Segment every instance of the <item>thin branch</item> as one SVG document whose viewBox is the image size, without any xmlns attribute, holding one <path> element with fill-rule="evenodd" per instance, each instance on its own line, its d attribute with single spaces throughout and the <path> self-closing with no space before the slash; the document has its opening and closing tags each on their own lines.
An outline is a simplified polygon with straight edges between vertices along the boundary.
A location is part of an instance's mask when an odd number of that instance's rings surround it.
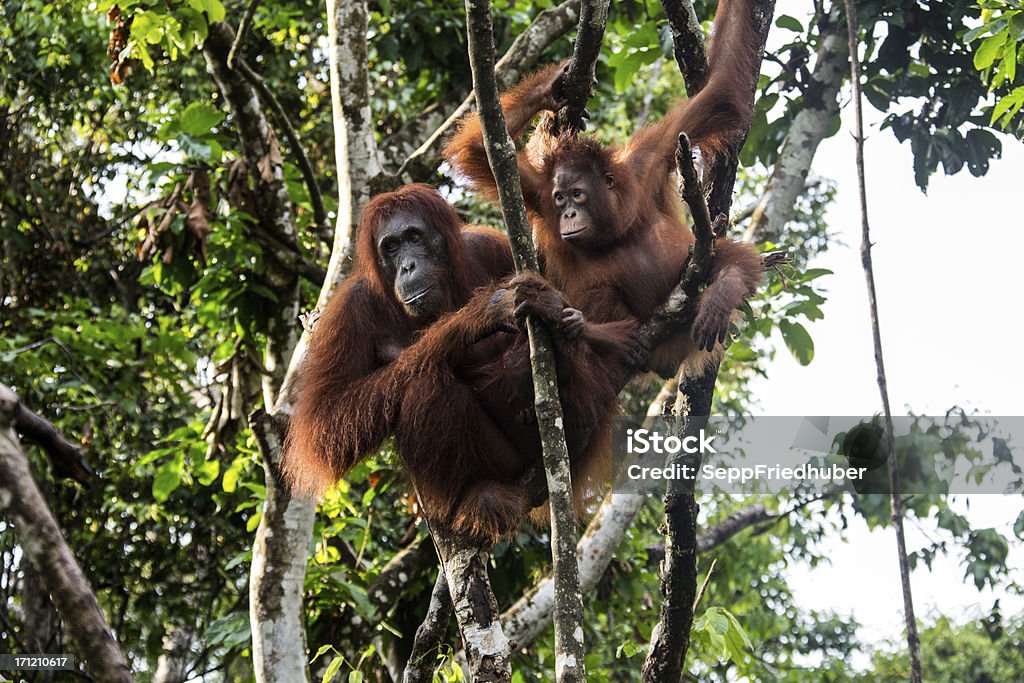
<svg viewBox="0 0 1024 683">
<path fill-rule="evenodd" d="M 585 110 L 587 101 L 590 97 L 595 79 L 595 68 L 599 55 L 608 16 L 609 0 L 586 0 L 582 3 L 578 30 L 572 58 L 567 72 L 562 81 L 563 94 L 566 103 L 559 111 L 553 121 L 559 130 L 578 132 L 585 128 L 585 120 L 588 116 Z"/>
<path fill-rule="evenodd" d="M 251 0 L 244 15 L 234 40 L 229 51 L 226 62 L 229 69 L 234 69 L 236 65 L 236 57 L 253 23 L 255 12 L 261 0 Z"/>
<path fill-rule="evenodd" d="M 667 18 L 673 40 L 675 58 L 685 82 L 688 93 L 691 97 L 704 87 L 709 77 L 709 64 L 704 45 L 704 34 L 691 2 L 687 0 L 661 0 Z"/>
<path fill-rule="evenodd" d="M 693 606 L 693 612 L 696 616 L 696 611 L 704 596 L 712 575 L 717 563 L 717 558 L 712 560 L 711 566 L 710 566 L 698 593 Z"/>
<path fill-rule="evenodd" d="M 558 394 L 550 332 L 531 316 L 527 321 L 538 428 L 541 439 L 544 467 L 547 475 L 552 528 L 551 535 L 553 569 L 556 580 L 555 631 L 556 680 L 561 681 L 585 681 L 582 606 L 575 549 L 576 536 L 568 455 L 562 427 L 564 421 Z M 466 0 L 469 54 L 487 158 L 497 183 L 500 203 L 518 271 L 538 269 L 524 202 L 518 170 L 515 146 L 508 133 L 498 96 L 498 87 L 494 74 L 494 39 L 489 0 Z"/>
<path fill-rule="evenodd" d="M 302 144 L 298 133 L 291 122 L 283 106 L 266 84 L 264 80 L 249 67 L 245 60 L 239 60 L 234 68 L 256 89 L 260 96 L 271 108 L 277 121 L 289 142 L 309 193 L 317 231 L 324 239 L 329 239 L 331 228 L 319 186 L 316 180 L 315 172 Z"/>
<path fill-rule="evenodd" d="M 885 433 L 890 456 L 887 460 L 890 489 L 891 516 L 896 535 L 910 664 L 910 680 L 914 683 L 922 683 L 922 672 L 920 654 L 920 643 L 914 610 L 904 526 L 903 502 L 899 494 L 899 481 L 893 425 L 884 366 L 872 256 L 867 202 L 863 148 L 864 142 L 860 64 L 857 53 L 857 24 L 856 9 L 852 0 L 845 0 L 854 105 L 856 163 L 862 234 L 860 252 L 867 286 L 877 379 L 884 415 Z"/>
<path fill-rule="evenodd" d="M 438 574 L 432 593 L 427 615 L 415 634 L 413 645 L 403 679 L 404 683 L 430 683 L 433 679 L 433 673 L 436 667 L 436 656 L 439 645 L 444 637 L 453 609 L 451 596 L 445 576 L 445 572 L 441 570 Z"/>
<path fill-rule="evenodd" d="M 662 602 L 659 621 L 652 633 L 650 650 L 642 668 L 642 680 L 648 683 L 679 680 L 689 645 L 697 594 L 697 571 L 696 562 L 698 541 L 696 523 L 699 507 L 692 492 L 692 481 L 684 491 L 670 485 L 665 494 L 665 558 L 662 564 Z M 684 299 L 684 306 L 693 306 L 700 287 L 710 270 L 715 234 L 706 200 L 699 182 L 688 136 L 682 131 L 678 137 L 676 160 L 681 180 L 680 192 L 690 209 L 694 222 L 695 243 L 682 282 L 676 290 Z M 698 389 L 710 399 L 717 374 L 716 367 L 713 374 L 709 372 L 698 378 L 683 377 L 677 395 L 675 412 L 678 418 L 678 426 L 685 435 L 693 434 L 706 423 L 709 411 L 694 410 L 693 402 Z M 699 468 L 699 454 L 681 454 L 669 458 L 667 464 L 683 463 Z M 686 386 L 691 382 L 698 384 L 693 387 Z"/>
<path fill-rule="evenodd" d="M 33 412 L 19 402 L 14 409 L 14 423 L 17 430 L 25 437 L 39 445 L 46 453 L 55 476 L 74 480 L 86 488 L 90 487 L 92 478 L 95 474 L 86 461 L 82 450 L 67 440 L 51 422 Z"/>
</svg>

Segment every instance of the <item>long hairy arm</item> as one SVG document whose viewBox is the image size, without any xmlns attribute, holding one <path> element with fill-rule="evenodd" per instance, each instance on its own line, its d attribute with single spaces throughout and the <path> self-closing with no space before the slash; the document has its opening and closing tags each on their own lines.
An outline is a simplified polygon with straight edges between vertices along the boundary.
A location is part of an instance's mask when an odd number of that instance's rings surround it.
<svg viewBox="0 0 1024 683">
<path fill-rule="evenodd" d="M 291 418 L 283 455 L 282 471 L 294 492 L 316 498 L 342 477 L 364 457 L 377 449 L 390 432 L 396 419 L 398 378 L 391 363 L 386 365 L 378 352 L 382 342 L 381 328 L 386 329 L 387 322 L 379 319 L 388 306 L 363 281 L 355 280 L 348 284 L 332 299 L 315 329 L 295 385 L 294 413 Z"/>
<path fill-rule="evenodd" d="M 513 140 L 519 140 L 532 119 L 540 112 L 554 108 L 555 104 L 552 98 L 552 89 L 563 71 L 563 64 L 553 64 L 527 77 L 514 88 L 501 96 L 501 104 L 509 134 Z M 496 183 L 487 161 L 479 115 L 474 112 L 465 118 L 444 150 L 444 157 L 454 168 L 467 177 L 481 194 L 491 201 L 496 201 L 498 196 Z M 524 153 L 520 153 L 518 159 L 524 194 L 528 198 L 534 195 L 541 185 L 542 179 L 536 168 L 529 161 Z"/>
<path fill-rule="evenodd" d="M 425 331 L 416 342 L 403 350 L 394 361 L 384 364 L 378 352 L 383 332 L 397 323 L 387 317 L 388 304 L 357 281 L 336 296 L 317 325 L 295 388 L 295 407 L 285 445 L 282 470 L 293 491 L 315 498 L 344 476 L 365 457 L 376 450 L 395 427 L 405 387 L 413 377 L 427 373 L 447 372 L 464 361 L 469 347 L 498 330 L 511 319 L 512 299 L 508 290 L 492 288 L 481 290 L 464 308 L 439 320 Z"/>
<path fill-rule="evenodd" d="M 752 95 L 756 81 L 755 63 L 758 57 L 752 0 L 720 0 L 714 20 L 714 34 L 709 58 L 710 72 L 708 81 L 704 88 L 690 98 L 677 102 L 659 122 L 637 131 L 620 153 L 620 160 L 628 163 L 643 187 L 649 187 L 651 183 L 660 183 L 675 166 L 674 156 L 679 132 L 686 132 L 694 145 L 698 147 L 706 160 L 722 153 L 750 123 L 753 115 Z"/>
</svg>

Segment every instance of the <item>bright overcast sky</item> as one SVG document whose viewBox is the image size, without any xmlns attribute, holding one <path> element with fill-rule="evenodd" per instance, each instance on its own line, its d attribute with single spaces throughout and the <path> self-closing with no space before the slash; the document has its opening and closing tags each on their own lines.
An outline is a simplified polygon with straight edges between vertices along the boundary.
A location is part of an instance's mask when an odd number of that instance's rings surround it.
<svg viewBox="0 0 1024 683">
<path fill-rule="evenodd" d="M 934 175 L 926 196 L 915 187 L 910 148 L 897 142 L 891 132 L 877 130 L 878 114 L 868 105 L 869 130 L 865 152 L 869 212 L 882 335 L 891 404 L 896 414 L 943 414 L 953 406 L 989 415 L 1024 415 L 1024 360 L 1019 352 L 1021 296 L 1024 269 L 1019 262 L 1024 249 L 1024 219 L 1019 209 L 1023 191 L 1024 145 L 1003 137 L 1003 158 L 994 162 L 987 176 L 975 179 L 965 170 L 954 176 Z M 837 181 L 838 197 L 827 213 L 828 224 L 845 246 L 834 245 L 811 265 L 831 269 L 836 274 L 820 281 L 828 291 L 824 320 L 806 325 L 815 342 L 815 358 L 807 368 L 797 365 L 778 337 L 779 354 L 767 368 L 768 379 L 755 382 L 756 412 L 771 415 L 870 415 L 880 411 L 864 278 L 859 256 L 860 230 L 851 129 L 852 107 L 844 109 L 844 130 L 821 145 L 814 162 L 814 173 Z M 901 635 L 901 597 L 893 531 L 869 532 L 863 523 L 854 523 L 842 539 L 831 540 L 824 548 L 832 566 L 790 568 L 791 583 L 803 608 L 832 608 L 863 623 L 862 637 L 869 642 Z M 1024 610 L 1024 599 L 965 586 L 959 557 L 938 558 L 932 570 L 918 569 L 912 577 L 918 617 L 938 611 L 961 619 L 988 610 L 997 596 L 1007 614 Z M 998 527 L 1007 534 L 1024 503 L 1020 496 L 960 496 L 954 505 L 978 527 Z M 932 527 L 907 527 L 910 551 L 939 536 Z M 783 1 L 777 12 L 803 17 L 803 3 Z M 1010 557 L 1018 578 L 1024 575 L 1024 551 L 1018 548 Z M 1016 435 L 1019 449 L 1024 435 Z"/>
</svg>

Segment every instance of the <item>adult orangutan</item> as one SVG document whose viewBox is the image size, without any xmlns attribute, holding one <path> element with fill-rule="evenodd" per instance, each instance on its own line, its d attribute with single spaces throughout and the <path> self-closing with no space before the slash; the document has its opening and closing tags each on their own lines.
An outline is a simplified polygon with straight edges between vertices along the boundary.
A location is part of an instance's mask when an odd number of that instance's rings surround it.
<svg viewBox="0 0 1024 683">
<path fill-rule="evenodd" d="M 602 447 L 619 382 L 635 356 L 631 322 L 592 325 L 537 276 L 518 277 L 501 288 L 493 283 L 513 271 L 507 238 L 492 229 L 464 225 L 448 204 L 430 186 L 410 185 L 372 199 L 361 216 L 356 271 L 331 300 L 317 325 L 293 391 L 295 406 L 284 451 L 283 471 L 295 491 L 318 496 L 394 431 L 400 454 L 428 520 L 493 541 L 518 527 L 528 503 L 520 479 L 541 460 L 537 426 L 523 416 L 532 406 L 532 384 L 525 335 L 515 327 L 515 318 L 533 312 L 554 327 L 568 442 L 574 454 L 574 471 L 581 483 Z"/>
<path fill-rule="evenodd" d="M 524 195 L 545 275 L 570 301 L 578 302 L 589 321 L 602 322 L 632 318 L 646 320 L 680 281 L 694 238 L 686 223 L 671 179 L 678 134 L 685 131 L 707 162 L 724 152 L 751 120 L 756 53 L 751 0 L 721 0 L 716 13 L 708 84 L 694 96 L 676 103 L 659 123 L 637 130 L 624 146 L 606 147 L 591 138 L 567 136 L 531 142 L 518 158 Z M 690 332 L 682 331 L 652 351 L 648 367 L 666 377 L 674 373 L 684 359 L 688 366 L 702 366 L 725 339 L 732 314 L 757 287 L 763 272 L 758 254 L 751 246 L 720 238 L 717 242 L 708 285 L 703 293 Z M 560 93 L 564 68 L 556 64 L 529 77 L 501 98 L 510 135 L 516 140 L 540 111 L 555 111 L 561 106 Z M 486 196 L 494 200 L 498 192 L 485 155 L 478 114 L 469 115 L 445 149 L 445 158 Z"/>
</svg>

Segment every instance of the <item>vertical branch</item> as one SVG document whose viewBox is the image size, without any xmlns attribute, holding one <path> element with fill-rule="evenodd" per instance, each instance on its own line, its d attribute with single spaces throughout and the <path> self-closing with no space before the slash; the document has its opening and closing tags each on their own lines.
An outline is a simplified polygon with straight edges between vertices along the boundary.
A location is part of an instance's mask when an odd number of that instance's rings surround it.
<svg viewBox="0 0 1024 683">
<path fill-rule="evenodd" d="M 864 143 L 860 65 L 857 54 L 857 24 L 856 11 L 853 0 L 845 0 L 851 69 L 855 125 L 855 144 L 858 190 L 861 218 L 862 240 L 860 250 L 868 294 L 877 380 L 883 409 L 885 432 L 890 457 L 887 462 L 890 491 L 891 516 L 896 535 L 907 639 L 911 667 L 910 680 L 914 683 L 922 683 L 922 674 L 920 655 L 920 643 L 914 610 L 903 518 L 903 505 L 899 490 L 899 480 L 891 410 L 888 396 L 886 375 L 884 366 L 871 247 L 866 190 L 863 149 Z"/>
<path fill-rule="evenodd" d="M 563 82 L 566 104 L 558 113 L 556 118 L 558 129 L 577 133 L 585 128 L 585 108 L 595 77 L 595 71 L 606 26 L 610 0 L 583 0 L 581 8 L 579 26 L 572 59 Z"/>
<path fill-rule="evenodd" d="M 527 322 L 530 344 L 537 416 L 547 477 L 551 512 L 553 566 L 556 579 L 555 636 L 557 681 L 583 681 L 585 677 L 581 598 L 575 549 L 576 538 L 568 455 L 563 430 L 564 422 L 558 395 L 550 332 L 531 317 Z M 466 0 L 469 53 L 487 158 L 497 183 L 500 202 L 518 271 L 536 270 L 537 264 L 523 198 L 515 147 L 508 134 L 499 100 L 494 70 L 494 39 L 488 0 Z"/>
<path fill-rule="evenodd" d="M 673 40 L 674 55 L 685 82 L 688 96 L 693 97 L 707 82 L 710 71 L 708 59 L 704 47 L 704 35 L 692 4 L 689 0 L 662 0 L 662 5 L 666 15 Z"/>
<path fill-rule="evenodd" d="M 262 417 L 262 413 L 249 421 L 261 446 L 267 493 L 254 540 L 249 589 L 254 677 L 259 682 L 308 680 L 302 588 L 314 513 L 313 503 L 291 497 L 278 472 L 282 425 Z M 278 307 L 267 319 L 263 382 L 263 404 L 269 411 L 286 393 L 289 359 L 293 357 L 298 340 L 296 321 L 299 307 L 299 281 L 294 272 L 274 262 L 279 256 L 278 244 L 284 244 L 298 253 L 297 233 L 277 137 L 263 107 L 257 89 L 237 70 L 229 68 L 226 61 L 236 35 L 226 23 L 212 24 L 203 50 L 208 69 L 233 115 L 247 167 L 253 170 L 256 217 L 254 236 L 259 239 L 268 265 L 265 281 L 278 298 Z"/>
<path fill-rule="evenodd" d="M 436 661 L 437 648 L 444 637 L 453 609 L 452 599 L 443 567 L 438 573 L 432 593 L 427 615 L 417 630 L 403 678 L 403 683 L 432 683 Z"/>
<path fill-rule="evenodd" d="M 252 26 L 257 8 L 262 0 L 250 0 L 239 26 L 239 28 L 228 54 L 226 61 L 228 68 L 233 69 L 236 67 L 238 53 L 248 33 Z"/>
<path fill-rule="evenodd" d="M 327 0 L 331 96 L 338 184 L 338 214 L 327 280 L 317 304 L 322 307 L 333 288 L 350 272 L 352 264 L 352 247 L 359 215 L 370 195 L 371 182 L 381 174 L 369 97 L 368 43 L 369 10 L 367 0 Z"/>
<path fill-rule="evenodd" d="M 662 602 L 659 622 L 652 631 L 652 643 L 642 670 L 642 680 L 648 683 L 679 680 L 689 645 L 697 588 L 697 518 L 699 507 L 693 494 L 692 483 L 684 482 L 685 490 L 680 490 L 678 485 L 669 484 L 665 497 L 665 557 L 662 567 Z M 688 137 L 685 133 L 679 133 L 676 160 L 682 182 L 681 193 L 693 216 L 695 244 L 680 288 L 692 306 L 697 299 L 699 286 L 706 280 L 713 254 L 714 234 L 708 207 L 699 182 Z M 710 411 L 717 368 L 695 377 L 682 374 L 673 412 L 678 418 L 677 426 L 684 436 L 695 435 L 706 423 Z M 680 454 L 669 458 L 667 465 L 682 464 L 697 469 L 700 465 L 700 454 Z"/>
<path fill-rule="evenodd" d="M 488 549 L 442 527 L 432 528 L 431 532 L 442 566 L 443 577 L 447 584 L 456 619 L 463 636 L 470 680 L 506 683 L 511 682 L 511 643 L 503 632 L 497 602 L 489 583 L 487 572 L 489 557 Z M 432 598 L 438 593 L 443 578 L 439 575 Z M 431 680 L 432 676 L 425 676 L 423 680 Z"/>
<path fill-rule="evenodd" d="M 697 519 L 699 508 L 690 485 L 686 491 L 670 486 L 665 495 L 665 513 L 666 555 L 662 569 L 662 602 L 661 618 L 652 635 L 652 643 L 641 674 L 645 682 L 679 681 L 689 647 L 697 585 Z M 705 173 L 706 200 L 698 182 L 687 138 L 681 133 L 676 158 L 680 175 L 683 180 L 681 191 L 691 210 L 694 222 L 695 246 L 683 282 L 670 299 L 669 307 L 677 296 L 684 305 L 692 308 L 696 301 L 696 287 L 704 281 L 712 253 L 715 228 L 711 223 L 710 216 L 728 217 L 738 164 L 738 154 L 748 131 L 742 130 L 729 154 L 719 158 Z M 704 426 L 711 412 L 719 365 L 713 362 L 698 375 L 681 374 L 674 412 L 678 419 L 676 429 L 689 436 Z M 681 72 L 691 74 L 687 81 L 690 97 L 702 86 L 699 75 L 704 63 L 699 27 L 695 21 L 686 21 L 678 14 L 683 10 L 673 7 L 676 25 L 686 45 L 676 47 L 677 57 L 681 52 L 698 54 L 695 73 L 680 63 Z M 754 21 L 758 43 L 752 47 L 757 51 L 749 96 L 753 100 L 763 52 L 774 11 L 774 0 L 759 0 L 753 3 Z M 684 464 L 699 466 L 699 455 L 678 458 L 692 461 Z M 656 323 L 658 315 L 648 323 Z"/>
</svg>

